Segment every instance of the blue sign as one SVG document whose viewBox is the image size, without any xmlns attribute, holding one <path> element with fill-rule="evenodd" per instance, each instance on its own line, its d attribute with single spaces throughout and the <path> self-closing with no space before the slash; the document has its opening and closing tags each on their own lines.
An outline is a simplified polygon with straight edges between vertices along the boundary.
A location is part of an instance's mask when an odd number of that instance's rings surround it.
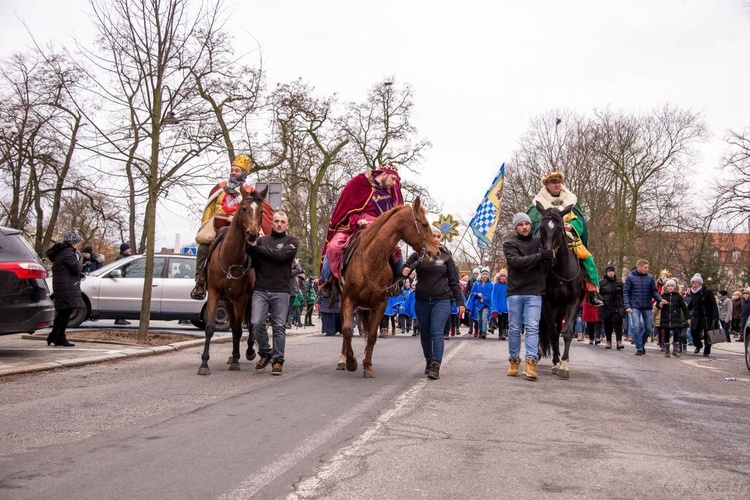
<svg viewBox="0 0 750 500">
<path fill-rule="evenodd" d="M 182 248 L 180 253 L 184 255 L 197 255 L 197 247 L 192 246 L 194 247 L 184 247 Z"/>
</svg>

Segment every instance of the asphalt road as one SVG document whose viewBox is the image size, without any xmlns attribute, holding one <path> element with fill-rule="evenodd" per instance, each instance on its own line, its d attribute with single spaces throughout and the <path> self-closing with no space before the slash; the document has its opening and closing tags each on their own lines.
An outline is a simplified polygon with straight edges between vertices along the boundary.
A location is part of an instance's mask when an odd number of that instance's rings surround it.
<svg viewBox="0 0 750 500">
<path fill-rule="evenodd" d="M 272 377 L 269 369 L 255 374 L 252 363 L 243 360 L 241 372 L 227 372 L 225 363 L 232 345 L 220 344 L 212 349 L 210 377 L 196 376 L 201 348 L 191 348 L 165 354 L 0 379 L 0 499 L 41 499 L 120 498 L 137 499 L 338 498 L 342 499 L 439 498 L 750 498 L 749 377 L 740 354 L 722 350 L 709 359 L 691 356 L 665 359 L 651 343 L 646 356 L 636 358 L 632 346 L 621 352 L 574 342 L 570 380 L 563 381 L 549 374 L 550 362 L 543 359 L 537 383 L 505 376 L 507 342 L 459 337 L 448 342 L 440 381 L 426 381 L 418 339 L 404 335 L 378 340 L 374 357 L 375 379 L 364 379 L 360 370 L 364 339 L 354 337 L 360 368 L 354 373 L 335 371 L 341 338 L 301 335 L 289 337 L 284 376 Z"/>
</svg>

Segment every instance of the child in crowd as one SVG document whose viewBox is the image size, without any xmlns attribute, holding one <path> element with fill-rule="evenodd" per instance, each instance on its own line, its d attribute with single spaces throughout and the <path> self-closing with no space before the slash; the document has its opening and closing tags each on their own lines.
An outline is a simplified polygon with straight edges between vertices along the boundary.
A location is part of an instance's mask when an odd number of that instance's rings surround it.
<svg viewBox="0 0 750 500">
<path fill-rule="evenodd" d="M 672 354 L 676 357 L 680 357 L 680 339 L 683 323 L 683 317 L 689 317 L 688 309 L 682 296 L 676 290 L 676 282 L 672 279 L 667 279 L 664 284 L 662 292 L 662 297 L 668 303 L 664 305 L 658 305 L 661 311 L 659 327 L 664 331 L 664 344 L 663 349 L 666 357 L 670 357 L 669 345 L 671 337 L 673 343 L 673 350 Z"/>
</svg>

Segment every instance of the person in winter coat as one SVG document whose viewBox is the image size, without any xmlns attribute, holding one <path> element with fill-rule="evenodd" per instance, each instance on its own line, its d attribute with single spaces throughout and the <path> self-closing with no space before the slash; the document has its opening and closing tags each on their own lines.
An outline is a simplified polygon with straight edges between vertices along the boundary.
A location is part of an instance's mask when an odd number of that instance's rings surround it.
<svg viewBox="0 0 750 500">
<path fill-rule="evenodd" d="M 489 279 L 490 275 L 489 269 L 483 268 L 479 279 L 474 285 L 471 291 L 469 298 L 473 313 L 472 315 L 478 325 L 478 333 L 475 329 L 475 337 L 486 338 L 492 302 L 492 297 L 493 285 Z"/>
<path fill-rule="evenodd" d="M 732 315 L 731 328 L 733 335 L 736 339 L 739 335 L 740 328 L 741 310 L 742 306 L 741 295 L 739 291 L 734 291 L 732 298 Z"/>
<path fill-rule="evenodd" d="M 732 317 L 732 308 L 733 306 L 732 301 L 728 296 L 728 292 L 725 290 L 719 290 L 717 297 L 717 302 L 719 314 L 719 321 L 725 333 L 727 342 L 731 342 L 730 328 Z"/>
<path fill-rule="evenodd" d="M 682 318 L 689 315 L 688 309 L 682 296 L 676 290 L 676 282 L 672 279 L 667 279 L 663 285 L 662 296 L 666 304 L 660 303 L 659 307 L 661 311 L 660 320 L 660 327 L 664 333 L 664 351 L 666 357 L 670 357 L 669 345 L 671 337 L 673 343 L 673 354 L 676 358 L 680 356 L 680 351 L 679 346 L 683 322 Z"/>
<path fill-rule="evenodd" d="M 710 355 L 711 347 L 710 338 L 707 334 L 708 330 L 718 328 L 719 324 L 719 315 L 718 306 L 714 296 L 713 292 L 704 285 L 701 275 L 696 273 L 691 279 L 691 298 L 688 307 L 690 311 L 690 324 L 693 341 L 695 347 L 694 354 L 699 354 L 702 348 L 704 351 L 704 358 Z"/>
<path fill-rule="evenodd" d="M 636 266 L 626 278 L 623 288 L 623 295 L 626 311 L 630 316 L 631 326 L 636 347 L 636 355 L 644 355 L 646 338 L 652 333 L 653 324 L 652 299 L 659 303 L 663 300 L 657 290 L 654 278 L 649 272 L 649 262 L 645 259 L 640 259 L 636 262 Z"/>
<path fill-rule="evenodd" d="M 620 278 L 615 275 L 616 270 L 613 265 L 608 265 L 605 269 L 604 275 L 600 282 L 600 292 L 604 305 L 599 308 L 598 313 L 600 319 L 603 323 L 606 341 L 606 349 L 612 349 L 612 334 L 614 330 L 616 341 L 616 347 L 618 351 L 624 349 L 622 341 L 624 308 L 623 293 L 623 284 Z"/>
<path fill-rule="evenodd" d="M 125 242 L 124 242 L 119 246 L 120 252 L 118 255 L 115 259 L 115 261 L 128 257 L 132 255 L 132 250 L 131 245 Z"/>
<path fill-rule="evenodd" d="M 88 274 L 93 271 L 100 269 L 103 265 L 100 255 L 94 252 L 91 246 L 85 246 L 82 251 L 82 269 L 84 274 Z"/>
<path fill-rule="evenodd" d="M 57 243 L 46 252 L 46 256 L 53 262 L 52 268 L 53 278 L 53 298 L 55 305 L 56 313 L 51 331 L 47 338 L 47 345 L 71 347 L 75 345 L 67 340 L 65 332 L 73 311 L 85 307 L 80 288 L 80 283 L 83 276 L 82 269 L 81 256 L 77 249 L 82 240 L 74 231 L 65 232 L 62 242 Z"/>
<path fill-rule="evenodd" d="M 496 318 L 498 329 L 498 340 L 507 340 L 508 320 L 507 289 L 507 270 L 504 268 L 499 271 L 496 283 L 493 284 L 492 299 L 492 304 L 491 311 L 493 318 Z"/>
</svg>

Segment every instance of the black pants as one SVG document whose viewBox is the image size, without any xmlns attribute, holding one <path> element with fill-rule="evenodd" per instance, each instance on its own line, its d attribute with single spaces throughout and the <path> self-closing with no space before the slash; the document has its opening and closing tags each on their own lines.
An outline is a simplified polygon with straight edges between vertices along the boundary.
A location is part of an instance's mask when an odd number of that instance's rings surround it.
<svg viewBox="0 0 750 500">
<path fill-rule="evenodd" d="M 399 328 L 402 330 L 402 334 L 410 331 L 412 327 L 412 317 L 408 315 L 404 314 L 399 314 L 398 316 Z"/>
<path fill-rule="evenodd" d="M 600 318 L 602 319 L 603 323 L 606 341 L 611 344 L 612 340 L 612 332 L 614 331 L 616 337 L 616 341 L 620 343 L 622 342 L 623 330 L 623 319 L 617 310 L 601 314 L 600 312 Z"/>
<path fill-rule="evenodd" d="M 671 338 L 674 345 L 679 345 L 681 341 L 681 337 L 682 327 L 677 327 L 675 328 L 660 328 L 664 333 L 662 340 L 664 344 L 670 343 Z"/>
<path fill-rule="evenodd" d="M 508 312 L 500 313 L 497 318 L 498 329 L 500 335 L 507 336 L 508 324 Z"/>
<path fill-rule="evenodd" d="M 310 304 L 307 304 L 307 306 L 305 316 L 305 326 L 312 326 L 312 315 L 314 311 L 314 303 Z"/>
<path fill-rule="evenodd" d="M 710 338 L 708 336 L 705 328 L 700 326 L 692 331 L 693 344 L 698 351 L 703 348 L 705 343 L 704 355 L 709 355 L 711 350 Z"/>
<path fill-rule="evenodd" d="M 65 333 L 69 323 L 70 318 L 74 310 L 73 308 L 60 308 L 62 309 L 57 309 L 53 324 L 52 330 L 49 337 L 54 341 L 59 341 L 67 339 Z"/>
</svg>

